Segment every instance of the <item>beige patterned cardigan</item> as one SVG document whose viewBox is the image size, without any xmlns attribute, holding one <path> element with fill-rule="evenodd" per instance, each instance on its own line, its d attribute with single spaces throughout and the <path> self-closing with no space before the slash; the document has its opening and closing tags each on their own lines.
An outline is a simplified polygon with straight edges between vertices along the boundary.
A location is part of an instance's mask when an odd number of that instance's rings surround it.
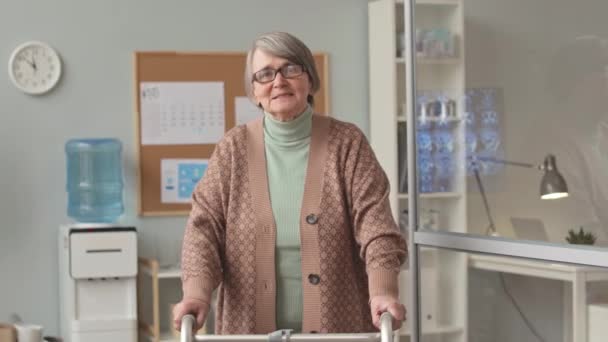
<svg viewBox="0 0 608 342">
<path fill-rule="evenodd" d="M 313 115 L 311 138 L 300 223 L 303 293 L 303 332 L 337 333 L 373 331 L 369 302 L 370 296 L 381 295 L 398 296 L 398 271 L 406 256 L 406 244 L 393 219 L 388 200 L 389 184 L 363 133 L 354 125 L 323 116 Z M 185 232 L 182 256 L 182 277 L 184 298 L 196 298 L 209 303 L 213 289 L 219 286 L 216 317 L 216 334 L 264 334 L 276 330 L 275 303 L 275 244 L 276 228 L 271 209 L 264 151 L 263 122 L 261 118 L 246 125 L 238 126 L 228 132 L 214 151 L 205 175 L 194 190 L 192 209 Z"/>
</svg>

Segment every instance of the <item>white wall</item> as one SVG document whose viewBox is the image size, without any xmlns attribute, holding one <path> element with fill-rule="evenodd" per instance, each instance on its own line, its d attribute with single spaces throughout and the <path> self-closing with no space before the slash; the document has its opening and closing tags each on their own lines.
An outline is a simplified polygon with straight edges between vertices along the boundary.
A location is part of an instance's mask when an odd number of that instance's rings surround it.
<svg viewBox="0 0 608 342">
<path fill-rule="evenodd" d="M 126 214 L 123 221 L 135 225 L 139 232 L 140 255 L 156 255 L 158 246 L 181 238 L 186 217 L 156 218 L 141 218 L 136 215 L 135 189 L 136 179 L 132 52 L 136 50 L 174 50 L 245 51 L 256 34 L 273 30 L 283 30 L 296 34 L 315 51 L 326 51 L 329 55 L 331 109 L 336 117 L 358 124 L 364 131 L 368 132 L 367 96 L 367 0 L 318 0 L 296 1 L 268 0 L 199 0 L 167 1 L 159 0 L 57 1 L 3 0 L 0 12 L 0 54 L 6 64 L 13 48 L 24 41 L 35 39 L 47 42 L 59 50 L 66 70 L 59 88 L 46 96 L 34 97 L 23 95 L 12 86 L 6 73 L 0 84 L 0 100 L 3 123 L 0 127 L 0 301 L 0 321 L 7 321 L 10 313 L 17 312 L 28 322 L 42 324 L 49 334 L 58 334 L 58 302 L 56 237 L 59 225 L 68 221 L 66 210 L 64 143 L 70 138 L 111 136 L 121 139 L 124 145 Z"/>
</svg>

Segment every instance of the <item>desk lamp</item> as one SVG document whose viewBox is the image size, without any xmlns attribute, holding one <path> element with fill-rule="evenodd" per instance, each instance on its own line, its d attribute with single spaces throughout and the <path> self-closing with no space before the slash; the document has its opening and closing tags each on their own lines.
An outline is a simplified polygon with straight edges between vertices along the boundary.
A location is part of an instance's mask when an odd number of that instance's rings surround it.
<svg viewBox="0 0 608 342">
<path fill-rule="evenodd" d="M 543 176 L 541 180 L 540 189 L 540 199 L 557 199 L 567 197 L 568 193 L 567 185 L 562 175 L 557 171 L 555 156 L 549 153 L 545 158 L 542 164 L 536 165 L 529 163 L 509 161 L 488 157 L 474 157 L 473 162 L 473 169 L 476 182 L 481 194 L 489 224 L 487 233 L 494 236 L 498 236 L 497 230 L 492 217 L 484 188 L 479 173 L 479 162 L 485 162 L 498 163 L 508 165 L 537 169 L 543 172 Z"/>
</svg>

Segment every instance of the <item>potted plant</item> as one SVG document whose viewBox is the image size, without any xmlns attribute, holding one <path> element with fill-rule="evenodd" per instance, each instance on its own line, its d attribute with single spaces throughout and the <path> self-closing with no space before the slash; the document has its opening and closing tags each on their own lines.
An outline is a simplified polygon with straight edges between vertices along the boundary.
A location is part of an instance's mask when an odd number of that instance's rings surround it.
<svg viewBox="0 0 608 342">
<path fill-rule="evenodd" d="M 568 236 L 565 238 L 568 243 L 573 244 L 579 244 L 592 245 L 594 244 L 596 240 L 596 236 L 592 233 L 588 232 L 585 232 L 581 226 L 578 232 L 576 232 L 572 229 L 571 228 L 568 232 Z"/>
</svg>

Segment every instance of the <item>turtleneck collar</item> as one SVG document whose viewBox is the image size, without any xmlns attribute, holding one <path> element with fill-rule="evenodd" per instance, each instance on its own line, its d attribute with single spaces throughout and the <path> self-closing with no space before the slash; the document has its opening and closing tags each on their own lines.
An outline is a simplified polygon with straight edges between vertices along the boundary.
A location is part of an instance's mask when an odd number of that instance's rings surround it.
<svg viewBox="0 0 608 342">
<path fill-rule="evenodd" d="M 272 115 L 266 112 L 264 114 L 264 131 L 266 141 L 282 147 L 287 147 L 296 146 L 302 143 L 308 143 L 310 138 L 313 112 L 311 106 L 307 106 L 307 108 L 299 115 L 295 119 L 286 122 L 275 119 Z"/>
</svg>

